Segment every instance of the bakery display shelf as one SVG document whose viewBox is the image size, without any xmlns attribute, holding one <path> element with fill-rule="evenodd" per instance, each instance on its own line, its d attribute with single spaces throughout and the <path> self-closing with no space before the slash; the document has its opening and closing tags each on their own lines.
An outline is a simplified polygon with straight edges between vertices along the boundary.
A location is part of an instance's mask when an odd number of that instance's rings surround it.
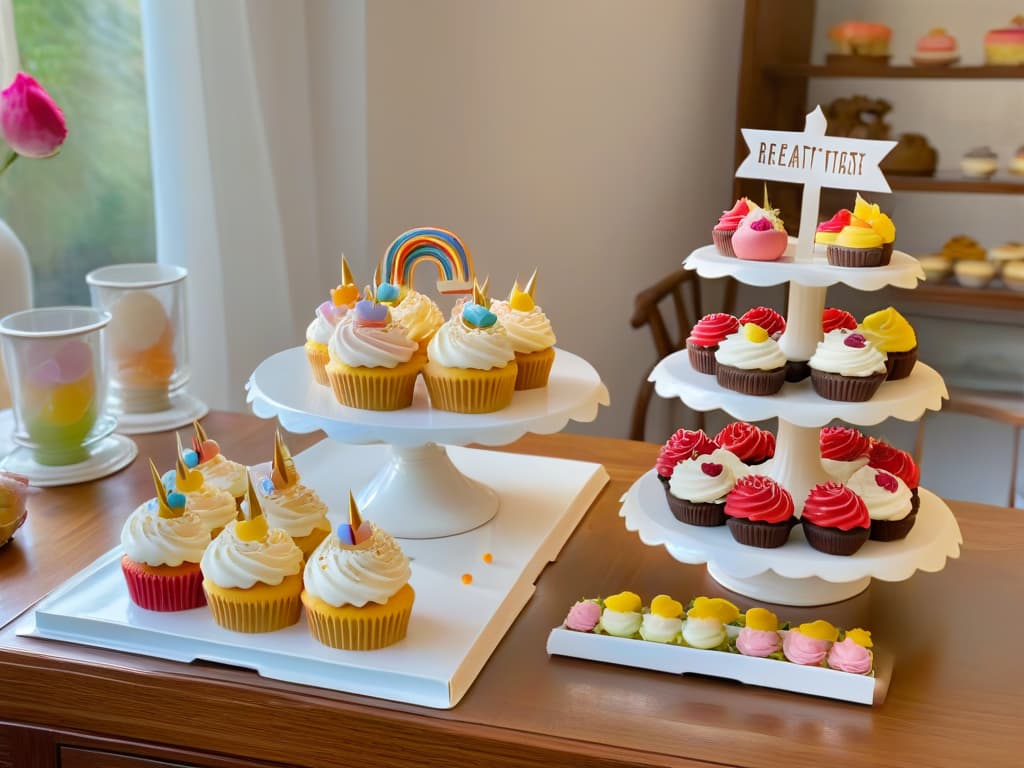
<svg viewBox="0 0 1024 768">
<path fill-rule="evenodd" d="M 319 385 L 313 380 L 303 347 L 295 347 L 270 356 L 255 369 L 246 385 L 248 401 L 257 417 L 278 419 L 285 428 L 298 434 L 321 430 L 332 440 L 348 444 L 390 444 L 390 459 L 374 478 L 355 489 L 362 512 L 392 534 L 402 538 L 429 538 L 459 534 L 484 524 L 497 513 L 500 501 L 491 488 L 463 475 L 450 459 L 443 445 L 505 445 L 529 432 L 547 434 L 559 432 L 571 421 L 593 421 L 601 405 L 609 405 L 609 394 L 595 369 L 579 356 L 558 348 L 547 387 L 515 393 L 510 407 L 488 414 L 459 414 L 431 408 L 423 379 L 418 380 L 412 406 L 397 411 L 378 411 L 349 408 L 338 404 L 330 388 Z"/>
<path fill-rule="evenodd" d="M 401 543 L 410 559 L 415 602 L 406 638 L 391 646 L 375 651 L 346 651 L 325 647 L 312 638 L 304 617 L 295 625 L 270 633 L 250 634 L 227 631 L 215 623 L 208 608 L 165 613 L 144 610 L 131 603 L 120 565 L 123 549 L 115 548 L 52 592 L 24 617 L 16 629 L 20 635 L 46 638 L 187 663 L 201 659 L 253 670 L 263 677 L 436 708 L 452 708 L 467 691 L 532 594 L 541 571 L 559 552 L 609 478 L 601 464 L 450 446 L 450 457 L 463 474 L 493 489 L 501 501 L 499 513 L 485 525 L 459 536 Z M 329 507 L 332 526 L 345 521 L 349 485 L 362 486 L 389 461 L 386 446 L 350 446 L 323 440 L 294 458 L 305 484 L 315 489 Z M 472 583 L 463 584 L 462 574 L 471 574 Z M 492 553 L 490 563 L 482 560 L 483 553 Z"/>
<path fill-rule="evenodd" d="M 823 64 L 791 62 L 766 67 L 764 71 L 767 76 L 774 78 L 801 78 L 812 77 L 835 78 L 883 78 L 906 79 L 1024 79 L 1024 66 L 956 65 L 946 67 L 934 66 L 893 65 L 858 62 Z"/>
<path fill-rule="evenodd" d="M 669 508 L 662 483 L 653 469 L 639 478 L 623 496 L 620 514 L 627 530 L 637 533 L 642 542 L 649 546 L 663 546 L 675 560 L 690 564 L 707 564 L 709 574 L 725 588 L 760 601 L 793 606 L 823 605 L 850 598 L 867 588 L 872 578 L 896 582 L 908 579 L 917 571 L 935 572 L 943 569 L 947 558 L 958 558 L 962 539 L 956 520 L 947 505 L 929 490 L 919 488 L 920 506 L 916 524 L 904 540 L 889 542 L 868 541 L 855 555 L 847 557 L 830 555 L 817 551 L 808 545 L 799 526 L 794 528 L 786 544 L 776 549 L 764 549 L 742 545 L 734 540 L 727 526 L 705 527 L 687 525 L 676 520 Z M 771 475 L 775 468 L 767 462 L 759 471 Z"/>
<path fill-rule="evenodd" d="M 894 191 L 944 192 L 979 194 L 1024 194 L 1024 175 L 998 174 L 988 178 L 970 178 L 955 170 L 945 171 L 939 170 L 934 176 L 903 176 L 892 174 L 887 175 L 887 180 Z"/>
<path fill-rule="evenodd" d="M 854 425 L 870 426 L 892 417 L 907 421 L 917 421 L 928 410 L 939 410 L 948 395 L 942 377 L 931 367 L 919 361 L 907 379 L 883 383 L 872 399 L 862 403 L 839 402 L 825 399 L 816 394 L 809 379 L 796 383 L 786 383 L 778 394 L 769 396 L 746 395 L 719 387 L 715 376 L 700 373 L 691 367 L 687 351 L 683 350 L 662 359 L 649 376 L 658 395 L 665 398 L 679 398 L 689 407 L 698 411 L 724 410 L 735 418 L 747 421 L 762 421 L 776 416 L 798 427 L 819 428 L 837 419 Z"/>
<path fill-rule="evenodd" d="M 893 663 L 892 657 L 882 651 L 874 650 L 874 673 L 870 675 L 857 675 L 817 666 L 806 666 L 768 658 L 760 658 L 713 650 L 706 650 L 601 634 L 573 631 L 562 625 L 551 630 L 546 644 L 549 655 L 559 655 L 680 675 L 695 674 L 733 680 L 746 684 L 876 706 L 884 702 L 891 678 Z M 738 631 L 737 627 L 727 626 L 728 634 L 734 638 Z"/>
<path fill-rule="evenodd" d="M 713 244 L 694 250 L 684 262 L 684 267 L 696 271 L 701 277 L 710 278 L 732 277 L 745 284 L 761 287 L 790 283 L 810 288 L 823 288 L 841 283 L 858 290 L 872 291 L 891 286 L 912 289 L 926 276 L 916 259 L 900 251 L 893 252 L 890 265 L 885 267 L 859 268 L 834 267 L 828 264 L 824 247 L 815 247 L 810 261 L 796 261 L 797 239 L 790 236 L 788 247 L 780 260 L 763 262 L 746 260 L 721 255 Z"/>
<path fill-rule="evenodd" d="M 912 291 L 899 289 L 899 294 L 893 297 L 893 301 L 902 303 L 925 304 L 934 304 L 942 306 L 948 315 L 950 305 L 977 307 L 993 310 L 1024 310 L 1024 290 L 1014 290 L 1004 287 L 999 283 L 981 288 L 963 286 L 951 278 L 940 282 L 927 281 Z"/>
</svg>

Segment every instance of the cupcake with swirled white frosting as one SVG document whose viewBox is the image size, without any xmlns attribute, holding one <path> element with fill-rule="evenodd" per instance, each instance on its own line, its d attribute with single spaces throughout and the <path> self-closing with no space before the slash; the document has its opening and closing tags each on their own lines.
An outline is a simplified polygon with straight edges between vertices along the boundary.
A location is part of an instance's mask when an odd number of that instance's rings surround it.
<svg viewBox="0 0 1024 768">
<path fill-rule="evenodd" d="M 864 501 L 871 521 L 869 539 L 879 541 L 892 541 L 905 538 L 912 528 L 916 520 L 917 511 L 913 504 L 911 489 L 898 477 L 885 470 L 867 466 L 856 471 L 845 484 Z"/>
<path fill-rule="evenodd" d="M 371 523 L 363 522 L 350 492 L 348 522 L 341 525 L 313 552 L 304 569 L 302 598 L 312 636 L 324 645 L 345 650 L 372 650 L 392 645 L 405 637 L 416 593 L 409 584 L 411 571 L 408 559 L 392 537 Z"/>
<path fill-rule="evenodd" d="M 301 609 L 300 594 L 302 590 L 302 552 L 286 532 L 278 528 L 270 528 L 250 479 L 244 511 L 247 519 L 230 523 L 208 547 L 201 560 L 204 591 L 214 619 L 218 625 L 233 631 L 252 633 L 271 632 L 294 624 L 299 620 Z"/>
<path fill-rule="evenodd" d="M 195 513 L 187 511 L 185 497 L 179 493 L 168 494 L 154 465 L 149 461 L 157 495 L 134 510 L 121 530 L 121 544 L 124 550 L 121 565 L 131 600 L 141 608 L 157 611 L 177 611 L 200 607 L 205 604 L 199 563 L 210 541 L 210 531 Z"/>
<path fill-rule="evenodd" d="M 334 394 L 340 404 L 351 407 L 372 410 L 397 410 L 411 405 L 416 379 L 422 367 L 422 357 L 416 354 L 419 345 L 410 339 L 405 330 L 393 322 L 388 306 L 365 298 L 355 304 L 351 320 L 339 324 L 330 340 L 327 373 Z"/>
<path fill-rule="evenodd" d="M 525 288 L 521 289 L 517 280 L 507 301 L 492 300 L 490 308 L 497 316 L 507 331 L 514 350 L 517 369 L 516 390 L 527 390 L 546 386 L 555 355 L 554 345 L 556 340 L 550 321 L 540 307 L 534 301 L 537 273 L 535 270 Z"/>
<path fill-rule="evenodd" d="M 437 332 L 428 346 L 428 360 L 423 372 L 432 407 L 442 410 L 464 413 L 485 413 L 499 410 L 511 404 L 518 371 L 514 350 L 508 332 L 495 313 L 491 312 L 486 294 L 478 285 L 474 287 L 474 301 L 463 304 L 460 316 L 451 318 Z"/>
<path fill-rule="evenodd" d="M 341 259 L 342 269 L 342 283 L 332 290 L 329 300 L 321 303 L 315 311 L 315 316 L 307 328 L 305 350 L 314 380 L 323 387 L 330 385 L 326 372 L 326 367 L 329 361 L 329 342 L 338 324 L 344 320 L 360 296 L 359 289 L 355 283 L 344 254 Z"/>
<path fill-rule="evenodd" d="M 728 522 L 724 513 L 726 498 L 735 486 L 738 479 L 747 475 L 750 470 L 729 450 L 717 449 L 708 454 L 695 456 L 680 462 L 674 468 L 667 490 L 667 497 L 672 514 L 682 523 L 706 527 L 724 526 Z"/>
<path fill-rule="evenodd" d="M 886 377 L 886 354 L 879 351 L 862 333 L 851 333 L 844 329 L 837 329 L 826 334 L 809 361 L 812 384 L 818 395 L 829 400 L 848 402 L 861 402 L 869 400 L 875 393 Z"/>
<path fill-rule="evenodd" d="M 403 329 L 411 340 L 417 343 L 419 353 L 424 356 L 429 342 L 444 321 L 443 314 L 434 301 L 424 294 L 409 288 L 407 293 L 391 306 L 391 316 L 394 323 Z M 378 298 L 381 298 L 379 292 L 383 285 L 378 290 Z"/>
<path fill-rule="evenodd" d="M 745 323 L 736 333 L 726 337 L 719 345 L 715 355 L 716 366 L 715 373 L 718 384 L 724 388 L 751 395 L 769 395 L 777 393 L 785 382 L 787 360 L 777 341 L 771 338 L 765 329 L 752 323 Z"/>
</svg>

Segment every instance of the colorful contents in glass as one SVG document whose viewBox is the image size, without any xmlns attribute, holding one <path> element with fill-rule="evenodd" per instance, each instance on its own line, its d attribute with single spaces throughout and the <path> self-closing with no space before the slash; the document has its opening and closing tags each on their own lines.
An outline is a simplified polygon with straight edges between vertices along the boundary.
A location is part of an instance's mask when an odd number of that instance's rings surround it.
<svg viewBox="0 0 1024 768">
<path fill-rule="evenodd" d="M 51 465 L 64 465 L 84 460 L 88 453 L 81 445 L 95 424 L 99 409 L 96 394 L 96 378 L 92 349 L 87 342 L 77 339 L 66 340 L 41 340 L 31 342 L 25 353 L 25 363 L 21 386 L 23 397 L 23 415 L 29 439 L 35 448 L 35 459 L 41 463 Z"/>
</svg>

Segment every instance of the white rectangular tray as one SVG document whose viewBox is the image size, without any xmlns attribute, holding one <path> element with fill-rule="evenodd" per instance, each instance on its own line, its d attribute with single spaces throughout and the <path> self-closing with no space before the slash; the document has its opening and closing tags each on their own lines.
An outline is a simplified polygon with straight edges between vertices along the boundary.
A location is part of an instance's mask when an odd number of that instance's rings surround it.
<svg viewBox="0 0 1024 768">
<path fill-rule="evenodd" d="M 747 684 L 871 705 L 881 704 L 887 692 L 892 669 L 891 657 L 875 653 L 875 676 L 857 675 L 821 667 L 812 667 L 774 659 L 750 657 L 741 654 L 702 649 L 565 629 L 564 625 L 551 630 L 547 644 L 547 653 L 677 674 L 698 674 L 735 680 Z M 729 627 L 733 635 L 737 629 Z"/>
<path fill-rule="evenodd" d="M 230 632 L 217 626 L 206 608 L 174 613 L 146 612 L 130 602 L 120 569 L 121 549 L 111 551 L 45 597 L 18 634 L 53 639 L 184 662 L 201 659 L 252 669 L 264 677 L 438 708 L 451 708 L 461 699 L 535 589 L 534 583 L 547 563 L 553 560 L 609 478 L 600 464 L 453 447 L 448 448 L 451 459 L 463 473 L 496 489 L 502 502 L 494 520 L 465 534 L 444 539 L 400 541 L 412 561 L 412 585 L 417 595 L 407 637 L 394 646 L 371 652 L 342 651 L 322 646 L 311 637 L 304 618 L 296 625 L 273 633 L 254 635 Z M 334 525 L 346 515 L 348 486 L 360 487 L 385 463 L 388 449 L 382 446 L 350 446 L 324 441 L 295 457 L 304 481 L 316 488 L 330 507 Z M 473 574 L 472 585 L 461 584 L 463 573 Z M 484 552 L 493 553 L 493 564 L 482 562 Z"/>
</svg>

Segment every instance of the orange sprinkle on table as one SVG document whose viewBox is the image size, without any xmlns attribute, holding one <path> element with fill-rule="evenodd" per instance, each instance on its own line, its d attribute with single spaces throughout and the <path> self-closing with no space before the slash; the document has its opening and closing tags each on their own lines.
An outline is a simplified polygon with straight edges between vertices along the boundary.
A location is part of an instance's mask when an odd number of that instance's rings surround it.
<svg viewBox="0 0 1024 768">
<path fill-rule="evenodd" d="M 490 564 L 493 562 L 493 555 L 489 552 L 485 552 L 482 556 L 483 563 Z"/>
<path fill-rule="evenodd" d="M 461 576 L 461 580 L 464 585 L 468 585 L 472 583 L 473 579 L 473 575 L 469 573 L 465 573 Z"/>
</svg>

